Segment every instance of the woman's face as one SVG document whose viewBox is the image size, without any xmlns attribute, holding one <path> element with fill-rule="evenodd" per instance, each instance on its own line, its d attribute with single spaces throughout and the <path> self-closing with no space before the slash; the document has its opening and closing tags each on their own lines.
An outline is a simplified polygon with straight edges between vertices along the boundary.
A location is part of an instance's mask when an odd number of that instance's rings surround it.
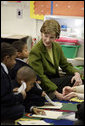
<svg viewBox="0 0 85 126">
<path fill-rule="evenodd" d="M 47 34 L 41 33 L 41 37 L 44 45 L 46 46 L 44 47 L 51 48 L 52 46 L 52 42 L 55 41 L 56 37 L 56 35 L 54 34 Z"/>
</svg>

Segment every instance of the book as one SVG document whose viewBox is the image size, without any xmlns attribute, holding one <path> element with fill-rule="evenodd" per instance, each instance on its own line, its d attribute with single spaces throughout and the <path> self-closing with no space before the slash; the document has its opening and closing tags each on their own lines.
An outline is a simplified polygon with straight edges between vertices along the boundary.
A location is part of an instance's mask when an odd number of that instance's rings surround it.
<svg viewBox="0 0 85 126">
<path fill-rule="evenodd" d="M 41 118 L 54 119 L 58 119 L 61 115 L 62 117 L 63 112 L 53 111 L 47 110 L 45 110 L 43 111 L 47 114 L 43 115 L 30 114 L 31 117 L 36 117 Z M 28 116 L 29 116 L 29 115 L 28 114 Z"/>
<path fill-rule="evenodd" d="M 43 106 L 39 106 L 36 108 L 41 108 L 46 109 L 44 108 L 49 109 L 61 109 L 62 107 L 62 103 L 56 102 L 55 101 L 56 106 L 49 104 L 50 103 L 45 103 L 45 105 Z"/>
<path fill-rule="evenodd" d="M 31 121 L 18 121 L 17 124 L 26 125 L 51 125 L 51 124 L 46 122 L 42 120 L 35 120 Z"/>
</svg>

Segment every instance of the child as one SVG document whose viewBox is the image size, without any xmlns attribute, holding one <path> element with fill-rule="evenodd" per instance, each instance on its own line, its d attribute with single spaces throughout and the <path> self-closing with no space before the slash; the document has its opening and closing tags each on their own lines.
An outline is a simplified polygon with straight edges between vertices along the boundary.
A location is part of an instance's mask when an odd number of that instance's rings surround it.
<svg viewBox="0 0 85 126">
<path fill-rule="evenodd" d="M 17 49 L 16 64 L 15 65 L 9 72 L 12 80 L 15 80 L 16 78 L 17 72 L 21 67 L 25 66 L 30 67 L 24 60 L 26 58 L 28 58 L 29 52 L 28 53 L 27 43 L 24 41 L 21 40 L 13 42 L 13 46 Z M 32 87 L 32 88 L 29 92 L 28 94 L 30 95 L 28 96 L 31 103 L 31 101 L 37 101 L 38 100 L 39 101 L 40 99 L 40 102 L 38 102 L 38 105 L 44 105 L 45 99 L 41 97 L 44 95 L 44 91 L 42 91 L 42 90 L 37 88 L 36 86 L 36 82 L 34 85 L 34 87 Z M 17 83 L 14 83 L 13 85 L 13 89 L 14 88 L 18 86 Z M 40 81 L 40 79 L 37 75 L 37 81 Z"/>
<path fill-rule="evenodd" d="M 26 83 L 26 90 L 25 88 L 26 94 L 27 94 L 25 99 L 23 103 L 25 107 L 25 111 L 28 112 L 33 112 L 37 114 L 39 114 L 41 111 L 44 115 L 44 111 L 40 110 L 42 109 L 36 109 L 38 108 L 32 106 L 36 106 L 39 105 L 39 104 L 41 101 L 43 106 L 43 100 L 41 100 L 45 97 L 41 97 L 41 99 L 39 99 L 39 98 L 32 101 L 30 101 L 29 94 L 29 92 L 34 85 L 34 82 L 36 82 L 36 77 L 37 79 L 36 74 L 34 71 L 34 70 L 27 66 L 24 66 L 20 68 L 17 72 L 17 76 L 16 77 L 17 81 L 16 84 L 18 82 L 19 87 L 20 86 L 22 81 Z M 16 90 L 14 89 L 13 91 L 17 91 L 17 87 Z"/>
<path fill-rule="evenodd" d="M 12 90 L 12 85 L 8 70 L 9 69 L 10 69 L 14 66 L 16 62 L 15 60 L 17 51 L 16 50 L 13 46 L 7 43 L 3 42 L 2 44 L 1 42 L 1 119 L 2 121 L 11 120 L 15 120 L 23 116 L 25 109 L 23 105 L 22 104 L 24 98 L 25 100 L 26 95 L 25 91 L 23 91 L 17 95 L 14 95 L 13 91 Z"/>
<path fill-rule="evenodd" d="M 32 67 L 28 65 L 24 60 L 24 59 L 28 58 L 29 54 L 29 52 L 27 46 L 27 42 L 25 41 L 20 40 L 18 41 L 13 42 L 12 46 L 13 44 L 13 47 L 15 47 L 17 51 L 16 62 L 15 66 L 10 70 L 12 71 L 9 71 L 9 73 L 11 77 L 12 80 L 16 79 L 16 74 L 19 68 L 23 67 L 21 66 L 25 66 Z M 37 80 L 41 80 L 40 79 L 37 75 Z"/>
<path fill-rule="evenodd" d="M 25 63 L 24 59 L 28 57 L 29 53 L 27 47 L 27 43 L 24 41 L 21 40 L 13 42 L 12 46 L 13 44 L 13 47 L 15 47 L 17 51 L 16 60 L 16 64 L 15 65 L 11 70 L 10 72 L 9 70 L 9 73 L 11 77 L 12 80 L 16 79 L 16 74 L 19 68 L 21 68 L 23 66 L 29 66 L 29 65 Z"/>
</svg>

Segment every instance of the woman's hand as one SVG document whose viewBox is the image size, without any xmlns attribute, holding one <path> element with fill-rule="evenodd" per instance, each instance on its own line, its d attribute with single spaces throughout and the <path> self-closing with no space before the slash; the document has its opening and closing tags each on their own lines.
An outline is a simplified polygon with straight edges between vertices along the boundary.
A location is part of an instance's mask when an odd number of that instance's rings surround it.
<svg viewBox="0 0 85 126">
<path fill-rule="evenodd" d="M 40 115 L 46 115 L 46 113 L 44 112 L 45 111 L 34 107 L 33 109 L 32 109 L 35 114 Z"/>
<path fill-rule="evenodd" d="M 82 84 L 82 81 L 79 73 L 77 71 L 73 77 L 72 76 L 71 82 L 72 84 L 75 79 L 75 82 L 73 86 L 77 86 Z"/>
</svg>

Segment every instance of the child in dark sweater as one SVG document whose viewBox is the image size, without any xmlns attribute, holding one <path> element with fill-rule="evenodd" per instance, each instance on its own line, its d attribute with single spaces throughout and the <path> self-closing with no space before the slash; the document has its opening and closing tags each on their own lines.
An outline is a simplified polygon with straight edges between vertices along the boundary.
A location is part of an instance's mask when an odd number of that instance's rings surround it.
<svg viewBox="0 0 85 126">
<path fill-rule="evenodd" d="M 11 120 L 15 120 L 23 116 L 23 115 L 25 111 L 25 109 L 23 105 L 22 106 L 23 100 L 24 100 L 26 96 L 26 92 L 24 90 L 19 93 L 20 94 L 14 95 L 14 94 L 12 90 L 12 84 L 11 79 L 9 75 L 8 69 L 10 69 L 14 66 L 16 62 L 15 60 L 17 51 L 16 50 L 13 46 L 7 43 L 3 43 L 5 42 L 1 43 L 1 121 Z"/>
<path fill-rule="evenodd" d="M 35 107 L 40 105 L 38 104 L 42 105 L 40 104 L 44 105 L 43 102 L 44 97 L 45 93 L 43 93 L 43 96 L 39 98 L 38 96 L 37 98 L 38 92 L 33 92 L 37 95 L 35 95 L 35 100 L 33 97 L 33 101 L 31 98 L 31 101 L 29 96 L 31 96 L 28 94 L 32 93 L 30 91 L 33 86 L 34 88 L 34 82 L 36 82 L 36 78 L 37 78 L 36 74 L 34 70 L 27 66 L 24 66 L 20 68 L 17 72 L 16 79 L 18 81 L 14 82 L 18 84 L 18 86 L 19 88 L 23 81 L 26 85 L 26 90 L 25 88 L 26 94 L 26 98 L 24 100 L 23 104 L 25 107 L 25 112 L 32 112 L 36 114 L 39 114 L 39 112 L 43 112 L 43 113 L 45 112 L 40 109 L 38 109 Z M 12 91 L 16 91 L 19 89 L 17 88 Z"/>
</svg>

